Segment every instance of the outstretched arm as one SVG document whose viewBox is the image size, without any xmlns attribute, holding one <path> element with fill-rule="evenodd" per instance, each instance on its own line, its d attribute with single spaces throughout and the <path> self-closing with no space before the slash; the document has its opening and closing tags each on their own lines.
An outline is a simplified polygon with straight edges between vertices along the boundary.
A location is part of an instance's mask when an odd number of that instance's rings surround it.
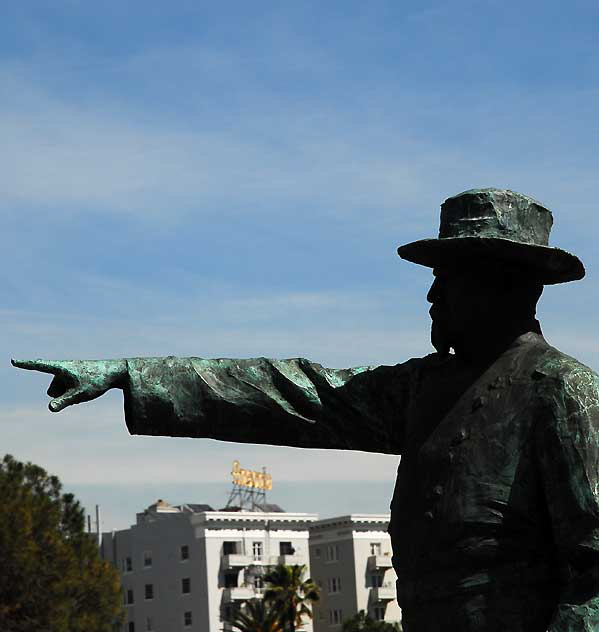
<svg viewBox="0 0 599 632">
<path fill-rule="evenodd" d="M 50 410 L 57 411 L 71 404 L 91 400 L 114 386 L 124 389 L 126 425 L 132 434 L 203 437 L 232 441 L 310 447 L 349 449 L 400 454 L 401 450 L 403 423 L 409 397 L 409 384 L 417 359 L 396 366 L 362 367 L 350 369 L 330 369 L 304 359 L 275 360 L 266 358 L 244 359 L 167 358 L 136 358 L 124 360 L 49 362 L 39 360 L 12 362 L 18 367 L 40 370 L 56 374 L 47 393 L 55 398 L 50 404 Z"/>
</svg>

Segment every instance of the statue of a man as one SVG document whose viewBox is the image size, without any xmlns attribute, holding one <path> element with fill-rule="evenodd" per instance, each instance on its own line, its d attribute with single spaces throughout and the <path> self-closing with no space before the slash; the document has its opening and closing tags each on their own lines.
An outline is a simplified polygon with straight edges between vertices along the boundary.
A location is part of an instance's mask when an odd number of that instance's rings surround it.
<svg viewBox="0 0 599 632">
<path fill-rule="evenodd" d="M 599 378 L 592 370 L 547 344 L 534 314 L 543 286 L 583 278 L 585 269 L 575 255 L 547 246 L 552 220 L 550 211 L 532 198 L 507 190 L 477 189 L 447 199 L 442 206 L 439 239 L 425 239 L 398 248 L 401 258 L 433 268 L 435 278 L 428 295 L 435 353 L 392 366 L 330 369 L 304 359 L 256 359 L 146 358 L 94 361 L 14 361 L 15 366 L 55 374 L 48 391 L 51 411 L 95 398 L 112 388 L 123 388 L 126 424 L 131 434 L 204 437 L 240 442 L 359 450 L 402 455 L 392 506 L 391 535 L 405 632 L 466 632 L 587 632 L 599 629 Z"/>
</svg>

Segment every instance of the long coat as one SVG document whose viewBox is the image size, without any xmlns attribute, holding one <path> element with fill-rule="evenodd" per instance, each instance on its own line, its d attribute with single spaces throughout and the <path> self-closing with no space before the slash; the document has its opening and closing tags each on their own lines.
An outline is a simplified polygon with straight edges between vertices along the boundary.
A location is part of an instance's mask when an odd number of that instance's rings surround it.
<svg viewBox="0 0 599 632">
<path fill-rule="evenodd" d="M 522 334 L 490 367 L 475 372 L 453 356 L 443 359 L 435 354 L 391 366 L 330 369 L 304 359 L 275 360 L 269 359 L 134 358 L 128 360 L 128 381 L 124 388 L 126 424 L 131 434 L 204 437 L 240 442 L 370 451 L 402 455 L 392 504 L 390 530 L 405 632 L 457 631 L 462 632 L 577 632 L 599 630 L 599 377 L 590 369 L 552 347 L 537 333 Z"/>
</svg>

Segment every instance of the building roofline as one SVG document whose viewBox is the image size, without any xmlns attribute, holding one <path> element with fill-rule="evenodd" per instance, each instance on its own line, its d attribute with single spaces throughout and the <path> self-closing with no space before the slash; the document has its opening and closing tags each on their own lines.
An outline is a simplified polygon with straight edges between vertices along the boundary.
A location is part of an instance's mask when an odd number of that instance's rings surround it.
<svg viewBox="0 0 599 632">
<path fill-rule="evenodd" d="M 194 524 L 226 523 L 230 524 L 241 523 L 255 523 L 257 524 L 266 522 L 289 523 L 314 523 L 318 521 L 318 514 L 291 512 L 278 512 L 222 511 L 208 511 L 191 514 L 191 519 Z"/>
<path fill-rule="evenodd" d="M 327 518 L 319 520 L 310 526 L 310 530 L 316 530 L 344 526 L 357 526 L 370 524 L 375 525 L 388 525 L 390 518 L 390 513 L 384 514 L 351 514 Z"/>
</svg>

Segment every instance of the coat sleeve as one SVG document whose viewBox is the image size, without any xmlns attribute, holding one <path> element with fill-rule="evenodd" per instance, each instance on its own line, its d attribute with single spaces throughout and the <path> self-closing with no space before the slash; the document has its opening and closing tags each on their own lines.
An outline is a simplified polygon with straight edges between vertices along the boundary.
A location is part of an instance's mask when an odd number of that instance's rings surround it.
<svg viewBox="0 0 599 632">
<path fill-rule="evenodd" d="M 229 441 L 305 447 L 346 449 L 397 454 L 401 453 L 402 433 L 415 360 L 393 366 L 363 367 L 347 369 L 330 369 L 301 358 L 281 360 L 263 358 L 247 359 L 215 359 L 164 357 L 127 359 L 127 376 L 124 388 L 126 425 L 131 434 L 198 437 L 205 437 Z"/>
<path fill-rule="evenodd" d="M 544 413 L 538 441 L 540 466 L 558 561 L 562 575 L 562 589 L 558 604 L 548 628 L 548 632 L 588 632 L 599 630 L 599 378 L 589 369 L 580 365 L 560 379 L 549 380 L 544 389 Z"/>
</svg>

